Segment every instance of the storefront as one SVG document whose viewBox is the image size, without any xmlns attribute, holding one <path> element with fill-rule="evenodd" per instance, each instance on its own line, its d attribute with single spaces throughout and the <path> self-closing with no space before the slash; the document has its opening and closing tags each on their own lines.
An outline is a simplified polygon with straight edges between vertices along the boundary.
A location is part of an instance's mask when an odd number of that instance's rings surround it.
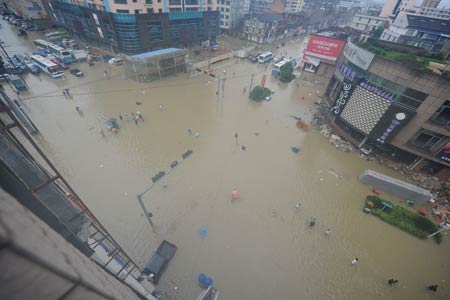
<svg viewBox="0 0 450 300">
<path fill-rule="evenodd" d="M 303 64 L 303 70 L 309 72 L 317 74 L 323 76 L 327 78 L 331 78 L 337 61 L 340 56 L 345 43 L 345 41 L 322 36 L 316 35 L 312 35 L 309 40 L 308 44 L 305 50 L 302 58 Z"/>
</svg>

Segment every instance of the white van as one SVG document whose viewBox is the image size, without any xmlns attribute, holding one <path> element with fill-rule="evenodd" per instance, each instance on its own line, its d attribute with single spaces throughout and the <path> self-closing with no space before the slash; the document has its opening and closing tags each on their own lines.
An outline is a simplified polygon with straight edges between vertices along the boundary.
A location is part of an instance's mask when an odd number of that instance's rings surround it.
<svg viewBox="0 0 450 300">
<path fill-rule="evenodd" d="M 115 58 L 111 58 L 109 61 L 109 64 L 114 65 L 122 65 L 123 63 L 123 59 L 118 57 L 117 58 L 113 57 Z"/>
<path fill-rule="evenodd" d="M 264 63 L 268 62 L 273 59 L 273 53 L 270 51 L 263 53 L 258 57 L 258 62 L 260 63 Z"/>
</svg>

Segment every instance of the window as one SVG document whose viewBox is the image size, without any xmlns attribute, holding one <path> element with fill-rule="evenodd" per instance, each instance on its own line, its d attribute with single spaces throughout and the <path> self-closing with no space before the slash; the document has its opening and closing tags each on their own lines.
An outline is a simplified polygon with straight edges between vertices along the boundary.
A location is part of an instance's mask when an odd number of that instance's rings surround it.
<svg viewBox="0 0 450 300">
<path fill-rule="evenodd" d="M 367 76 L 369 82 L 374 84 L 380 88 L 394 95 L 394 100 L 407 106 L 413 108 L 418 108 L 428 96 L 428 94 L 418 91 L 388 80 L 376 75 L 372 73 L 368 73 Z M 354 66 L 352 63 L 352 67 Z"/>
<path fill-rule="evenodd" d="M 161 0 L 156 1 L 159 3 L 161 3 Z"/>
<path fill-rule="evenodd" d="M 153 0 L 146 0 L 145 3 L 148 4 L 153 4 Z"/>
<path fill-rule="evenodd" d="M 129 12 L 129 10 L 117 9 L 116 12 L 119 13 L 128 14 Z"/>
<path fill-rule="evenodd" d="M 225 11 L 228 12 L 231 10 L 228 8 L 227 7 Z"/>
<path fill-rule="evenodd" d="M 229 17 L 228 14 L 227 16 L 226 14 L 225 19 L 227 19 L 228 21 Z"/>
<path fill-rule="evenodd" d="M 117 4 L 127 4 L 127 0 L 114 0 L 114 3 Z"/>
<path fill-rule="evenodd" d="M 133 3 L 137 3 L 137 0 L 133 0 Z"/>
<path fill-rule="evenodd" d="M 446 126 L 450 125 L 450 101 L 448 100 L 438 108 L 438 110 L 431 116 L 430 121 L 435 123 L 438 124 Z"/>
<path fill-rule="evenodd" d="M 182 12 L 182 8 L 180 7 L 178 8 L 170 8 L 170 12 Z"/>
<path fill-rule="evenodd" d="M 139 14 L 140 12 L 140 10 L 138 8 L 136 11 L 135 9 L 135 14 Z"/>
<path fill-rule="evenodd" d="M 169 5 L 181 5 L 181 0 L 169 0 Z"/>
<path fill-rule="evenodd" d="M 207 4 L 212 4 L 212 0 L 207 0 Z"/>
<path fill-rule="evenodd" d="M 154 13 L 154 12 L 153 8 L 147 8 L 147 13 L 150 14 Z"/>
<path fill-rule="evenodd" d="M 158 9 L 158 12 L 161 13 L 162 13 L 162 9 Z"/>
<path fill-rule="evenodd" d="M 423 128 L 422 129 L 418 131 L 412 139 L 412 144 L 420 148 L 427 150 L 431 149 L 432 147 L 442 139 L 443 135 L 437 133 Z"/>
<path fill-rule="evenodd" d="M 198 5 L 198 0 L 185 0 L 185 4 L 188 5 Z"/>
</svg>

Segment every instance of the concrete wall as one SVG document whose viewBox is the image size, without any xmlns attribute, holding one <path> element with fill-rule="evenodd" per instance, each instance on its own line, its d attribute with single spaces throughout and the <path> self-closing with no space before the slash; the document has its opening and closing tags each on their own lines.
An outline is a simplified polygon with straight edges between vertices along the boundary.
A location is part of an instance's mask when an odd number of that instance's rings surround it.
<svg viewBox="0 0 450 300">
<path fill-rule="evenodd" d="M 116 279 L 76 249 L 8 194 L 0 188 L 0 264 L 2 268 L 0 275 L 0 299 L 16 300 L 31 299 L 57 300 L 62 299 L 72 300 L 79 299 L 102 300 L 136 300 L 140 299 L 130 288 Z"/>
<path fill-rule="evenodd" d="M 365 170 L 359 177 L 359 181 L 362 183 L 370 186 L 381 191 L 388 193 L 397 197 L 404 200 L 407 199 L 415 201 L 425 202 L 430 200 L 432 196 L 430 192 L 424 189 L 408 183 L 385 175 L 371 170 Z"/>
<path fill-rule="evenodd" d="M 434 74 L 428 71 L 414 70 L 403 64 L 396 63 L 383 57 L 376 56 L 373 61 L 368 70 L 370 72 L 392 81 L 425 93 L 430 94 L 417 109 L 417 114 L 394 138 L 391 143 L 395 146 L 411 152 L 414 148 L 406 143 L 422 128 L 426 128 L 450 138 L 450 131 L 445 128 L 433 124 L 428 122 L 430 118 L 443 103 L 450 98 L 450 79 Z M 426 153 L 420 153 L 423 155 Z"/>
</svg>

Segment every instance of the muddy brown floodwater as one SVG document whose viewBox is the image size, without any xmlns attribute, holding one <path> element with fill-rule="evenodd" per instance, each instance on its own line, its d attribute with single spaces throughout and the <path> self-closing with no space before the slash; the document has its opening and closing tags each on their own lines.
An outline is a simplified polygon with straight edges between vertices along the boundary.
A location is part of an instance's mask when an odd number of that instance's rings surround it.
<svg viewBox="0 0 450 300">
<path fill-rule="evenodd" d="M 112 67 L 110 80 L 103 79 L 104 64 L 98 64 L 92 68 L 83 63 L 76 66 L 87 74 L 83 79 L 67 75 L 67 80 L 54 80 L 44 75 L 25 77 L 31 89 L 22 96 L 29 114 L 42 132 L 35 138 L 92 210 L 133 258 L 143 265 L 164 238 L 179 246 L 158 287 L 174 299 L 195 299 L 200 291 L 196 277 L 202 272 L 213 278 L 222 300 L 297 299 L 361 299 L 368 300 L 391 299 L 450 299 L 449 243 L 447 237 L 440 246 L 429 240 L 420 240 L 362 212 L 363 201 L 370 188 L 358 183 L 357 175 L 369 168 L 394 176 L 393 171 L 364 160 L 355 153 L 340 152 L 315 131 L 303 132 L 298 129 L 290 114 L 311 120 L 317 88 L 305 83 L 298 88 L 294 85 L 282 85 L 269 76 L 266 85 L 276 91 L 272 100 L 256 103 L 249 101 L 243 93 L 244 86 L 249 86 L 252 74 L 259 81 L 265 66 L 242 61 L 215 67 L 217 72 L 227 71 L 224 95 L 216 98 L 217 83 L 206 75 L 190 79 L 185 74 L 150 84 L 139 83 L 122 79 L 122 67 Z M 167 188 L 157 183 L 142 199 L 153 215 L 154 229 L 150 227 L 135 197 L 151 185 L 151 179 L 158 171 L 167 170 L 174 159 L 181 162 L 166 178 Z M 121 121 L 118 135 L 100 136 L 107 118 L 128 114 L 140 110 L 146 122 Z M 3 20 L 2 38 L 6 45 L 21 43 Z M 433 282 L 440 285 L 438 292 L 430 295 L 424 288 Z M 298 57 L 299 43 L 286 46 L 289 54 Z M 392 276 L 400 281 L 400 285 L 390 288 L 386 282 Z M 68 100 L 62 96 L 62 88 L 70 88 L 73 98 Z M 240 198 L 232 203 L 230 193 L 235 188 L 240 191 Z M 194 153 L 183 161 L 181 154 L 191 148 Z M 309 228 L 308 222 L 311 217 L 317 217 L 316 227 Z M 199 138 L 188 135 L 188 129 L 199 132 Z M 30 49 L 30 43 L 12 49 Z M 359 257 L 359 263 L 352 267 L 351 259 Z M 81 116 L 74 110 L 77 105 L 84 111 Z M 301 148 L 297 155 L 292 152 L 291 147 Z M 328 237 L 323 233 L 328 227 L 332 232 Z M 295 204 L 300 202 L 302 207 L 296 211 Z M 238 146 L 233 137 L 238 132 Z"/>
</svg>

